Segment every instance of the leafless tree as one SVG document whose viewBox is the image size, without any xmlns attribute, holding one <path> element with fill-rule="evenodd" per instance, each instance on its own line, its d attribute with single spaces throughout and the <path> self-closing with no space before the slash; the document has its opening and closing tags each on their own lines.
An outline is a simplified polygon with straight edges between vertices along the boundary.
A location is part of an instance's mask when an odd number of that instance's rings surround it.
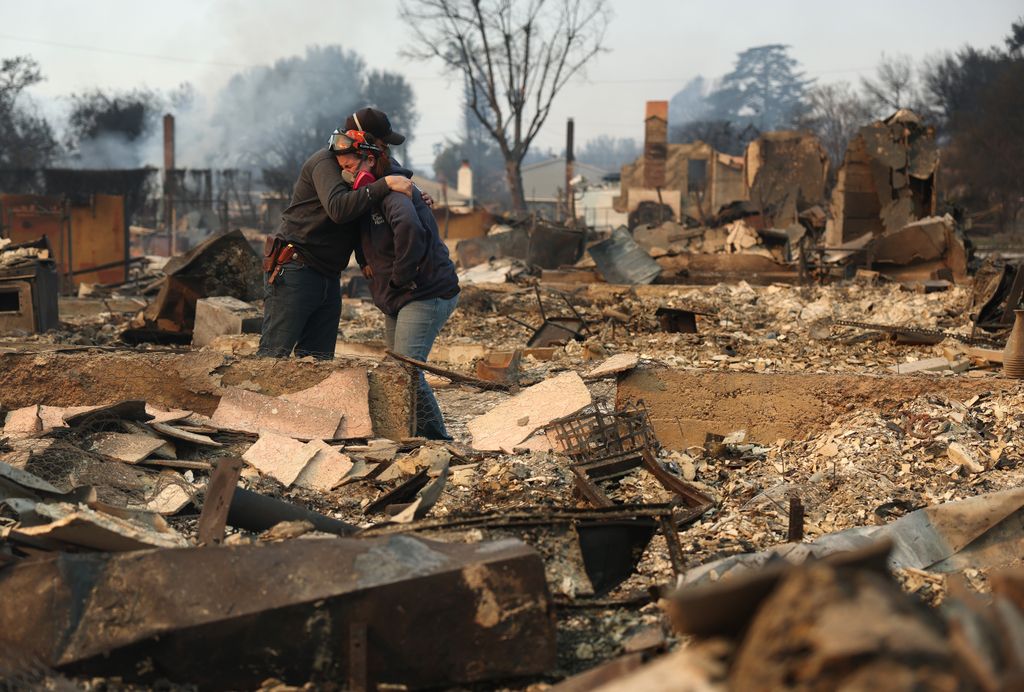
<svg viewBox="0 0 1024 692">
<path fill-rule="evenodd" d="M 580 72 L 588 61 L 601 51 L 609 16 L 606 0 L 403 0 L 400 14 L 416 34 L 416 40 L 408 54 L 419 59 L 438 58 L 448 71 L 464 78 L 469 87 L 469 108 L 497 144 L 505 163 L 505 174 L 514 211 L 525 212 L 525 199 L 520 170 L 525 155 L 550 113 L 554 99 L 571 78 Z"/>
<path fill-rule="evenodd" d="M 909 108 L 920 111 L 922 107 L 922 101 L 917 82 L 915 70 L 912 59 L 906 55 L 887 56 L 883 54 L 877 67 L 875 78 L 861 78 L 861 85 L 866 98 L 878 117 L 884 117 L 901 108 Z"/>
<path fill-rule="evenodd" d="M 847 82 L 825 84 L 818 84 L 808 91 L 808 106 L 806 114 L 798 123 L 800 128 L 811 130 L 817 135 L 830 158 L 832 171 L 836 170 L 843 162 L 850 139 L 858 132 L 859 128 L 872 122 L 872 110 Z"/>
</svg>

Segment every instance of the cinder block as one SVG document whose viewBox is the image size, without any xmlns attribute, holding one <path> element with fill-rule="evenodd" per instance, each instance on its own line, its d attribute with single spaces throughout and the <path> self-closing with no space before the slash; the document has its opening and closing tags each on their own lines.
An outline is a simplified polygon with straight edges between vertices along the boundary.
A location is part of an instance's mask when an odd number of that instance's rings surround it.
<svg viewBox="0 0 1024 692">
<path fill-rule="evenodd" d="M 216 336 L 259 332 L 262 320 L 261 312 L 253 305 L 229 296 L 218 296 L 197 300 L 192 345 L 198 347 L 207 346 Z"/>
</svg>

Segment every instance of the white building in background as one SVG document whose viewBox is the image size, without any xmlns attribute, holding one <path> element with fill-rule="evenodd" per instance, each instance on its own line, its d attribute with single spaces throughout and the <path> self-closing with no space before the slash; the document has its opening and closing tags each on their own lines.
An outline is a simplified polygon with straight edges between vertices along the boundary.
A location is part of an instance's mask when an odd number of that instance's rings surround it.
<svg viewBox="0 0 1024 692">
<path fill-rule="evenodd" d="M 613 206 L 613 199 L 620 195 L 620 186 L 618 182 L 604 182 L 598 185 L 587 185 L 583 190 L 576 193 L 576 205 L 577 213 L 583 217 L 586 225 L 600 231 L 611 230 L 624 225 L 628 225 L 628 214 L 617 212 Z"/>
<path fill-rule="evenodd" d="M 433 179 L 418 175 L 413 176 L 413 181 L 419 189 L 429 194 L 435 200 L 435 208 L 448 208 L 453 212 L 468 212 L 472 210 L 472 202 L 469 196 L 461 194 L 457 189 Z"/>
<path fill-rule="evenodd" d="M 606 170 L 575 160 L 573 168 L 577 216 L 585 219 L 586 224 L 600 230 L 612 229 L 627 223 L 627 215 L 614 211 L 611 200 L 619 194 L 619 183 L 604 180 L 610 175 Z M 559 219 L 564 212 L 565 158 L 558 157 L 523 166 L 521 171 L 526 202 L 530 210 L 550 219 Z"/>
</svg>

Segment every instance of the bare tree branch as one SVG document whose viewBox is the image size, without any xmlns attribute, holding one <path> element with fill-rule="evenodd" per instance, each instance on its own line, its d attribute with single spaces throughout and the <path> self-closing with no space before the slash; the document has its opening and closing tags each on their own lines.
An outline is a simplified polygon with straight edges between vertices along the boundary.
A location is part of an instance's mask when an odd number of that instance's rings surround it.
<svg viewBox="0 0 1024 692">
<path fill-rule="evenodd" d="M 580 73 L 591 59 L 603 50 L 603 40 L 610 16 L 606 0 L 403 0 L 399 13 L 413 30 L 415 41 L 405 53 L 414 58 L 439 60 L 447 72 L 461 75 L 469 90 L 466 105 L 495 141 L 505 160 L 507 177 L 514 208 L 523 212 L 525 204 L 520 173 L 521 163 L 549 115 L 555 99 L 571 78 Z"/>
</svg>

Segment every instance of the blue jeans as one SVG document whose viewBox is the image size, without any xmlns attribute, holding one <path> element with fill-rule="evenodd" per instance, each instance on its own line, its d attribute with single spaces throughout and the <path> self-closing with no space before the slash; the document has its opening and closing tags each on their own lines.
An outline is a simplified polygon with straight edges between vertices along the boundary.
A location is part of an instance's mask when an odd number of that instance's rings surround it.
<svg viewBox="0 0 1024 692">
<path fill-rule="evenodd" d="M 297 262 L 289 262 L 282 266 L 273 285 L 267 283 L 268 275 L 264 275 L 265 299 L 264 316 L 257 356 L 288 357 L 294 350 L 297 357 L 311 355 L 320 359 L 332 359 L 335 352 L 341 308 L 340 283 L 338 277 L 329 277 Z"/>
<path fill-rule="evenodd" d="M 422 361 L 426 361 L 433 344 L 440 331 L 456 307 L 459 299 L 457 295 L 449 299 L 437 298 L 413 301 L 402 307 L 396 316 L 385 316 L 385 337 L 388 348 L 402 355 Z M 426 382 L 422 371 L 417 371 L 416 411 L 416 435 L 430 439 L 451 440 L 444 425 L 443 417 L 432 390 Z"/>
</svg>

